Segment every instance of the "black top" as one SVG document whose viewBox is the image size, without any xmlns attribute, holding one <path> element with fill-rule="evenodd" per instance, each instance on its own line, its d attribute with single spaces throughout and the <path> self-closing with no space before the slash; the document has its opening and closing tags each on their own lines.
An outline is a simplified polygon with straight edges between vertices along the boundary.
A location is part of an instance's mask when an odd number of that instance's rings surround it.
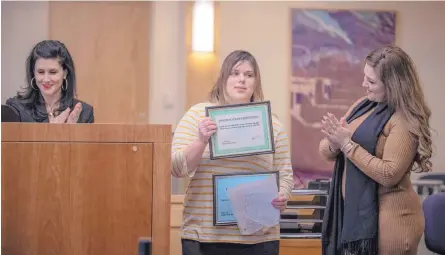
<svg viewBox="0 0 445 255">
<path fill-rule="evenodd" d="M 19 121 L 17 122 L 37 122 L 48 123 L 49 119 L 47 118 L 42 121 L 39 121 L 34 118 L 32 114 L 30 109 L 26 108 L 17 98 L 18 97 L 14 97 L 12 98 L 11 98 L 6 101 L 6 105 L 9 106 L 17 113 L 19 117 Z M 94 123 L 94 114 L 93 107 L 90 105 L 84 102 L 74 99 L 73 100 L 73 105 L 76 105 L 79 101 L 82 105 L 82 110 L 77 122 L 78 123 Z"/>
</svg>

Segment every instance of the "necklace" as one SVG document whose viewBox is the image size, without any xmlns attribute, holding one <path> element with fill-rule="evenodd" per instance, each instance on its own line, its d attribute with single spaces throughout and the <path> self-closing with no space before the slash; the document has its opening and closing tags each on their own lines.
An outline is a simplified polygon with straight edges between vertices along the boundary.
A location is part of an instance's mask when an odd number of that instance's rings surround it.
<svg viewBox="0 0 445 255">
<path fill-rule="evenodd" d="M 55 104 L 51 107 L 50 107 L 47 105 L 46 109 L 47 107 L 48 116 L 52 118 L 56 117 L 55 116 L 55 114 L 54 107 L 55 109 L 57 104 Z"/>
</svg>

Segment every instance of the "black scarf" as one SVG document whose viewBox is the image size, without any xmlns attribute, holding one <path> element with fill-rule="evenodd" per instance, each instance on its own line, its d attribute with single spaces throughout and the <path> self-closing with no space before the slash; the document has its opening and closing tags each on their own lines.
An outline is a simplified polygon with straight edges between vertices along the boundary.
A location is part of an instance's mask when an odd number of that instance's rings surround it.
<svg viewBox="0 0 445 255">
<path fill-rule="evenodd" d="M 346 159 L 346 175 L 345 204 L 342 197 L 342 177 L 345 165 L 345 156 L 341 152 L 337 157 L 331 184 L 329 197 L 324 215 L 322 230 L 322 255 L 373 255 L 378 254 L 378 216 L 379 218 L 378 184 L 362 172 L 348 159 Z M 378 139 L 385 125 L 394 112 L 386 104 L 378 103 L 365 99 L 356 106 L 346 120 L 349 123 L 374 108 L 376 108 L 361 124 L 353 134 L 351 139 L 370 153 L 375 156 L 376 147 Z"/>
</svg>

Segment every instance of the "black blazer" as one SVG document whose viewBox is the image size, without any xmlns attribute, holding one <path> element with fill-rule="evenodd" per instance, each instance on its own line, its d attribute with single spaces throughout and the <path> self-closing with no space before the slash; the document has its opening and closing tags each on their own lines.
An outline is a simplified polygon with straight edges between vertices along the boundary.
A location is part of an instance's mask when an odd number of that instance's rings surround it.
<svg viewBox="0 0 445 255">
<path fill-rule="evenodd" d="M 14 97 L 12 98 L 11 98 L 6 101 L 6 105 L 10 106 L 19 115 L 20 121 L 21 122 L 40 122 L 33 118 L 31 111 L 22 104 L 17 98 L 18 97 Z M 73 105 L 76 105 L 79 101 L 82 105 L 82 110 L 77 122 L 78 123 L 94 123 L 94 114 L 93 107 L 90 105 L 84 102 L 74 99 L 73 100 Z M 46 118 L 43 122 L 44 123 L 48 123 L 50 119 Z"/>
</svg>

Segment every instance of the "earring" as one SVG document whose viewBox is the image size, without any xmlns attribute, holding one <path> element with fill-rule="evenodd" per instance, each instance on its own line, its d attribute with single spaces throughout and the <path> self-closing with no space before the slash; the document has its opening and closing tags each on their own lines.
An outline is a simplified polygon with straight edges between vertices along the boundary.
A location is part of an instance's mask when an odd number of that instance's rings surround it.
<svg viewBox="0 0 445 255">
<path fill-rule="evenodd" d="M 33 88 L 31 89 L 38 90 L 38 88 L 33 86 L 33 81 L 35 81 L 35 77 L 34 77 L 31 79 L 30 86 Z"/>
<path fill-rule="evenodd" d="M 63 83 L 62 85 L 62 90 L 66 91 L 68 87 L 68 82 L 66 78 L 64 78 L 65 83 L 65 89 L 63 85 L 64 85 Z"/>
</svg>

